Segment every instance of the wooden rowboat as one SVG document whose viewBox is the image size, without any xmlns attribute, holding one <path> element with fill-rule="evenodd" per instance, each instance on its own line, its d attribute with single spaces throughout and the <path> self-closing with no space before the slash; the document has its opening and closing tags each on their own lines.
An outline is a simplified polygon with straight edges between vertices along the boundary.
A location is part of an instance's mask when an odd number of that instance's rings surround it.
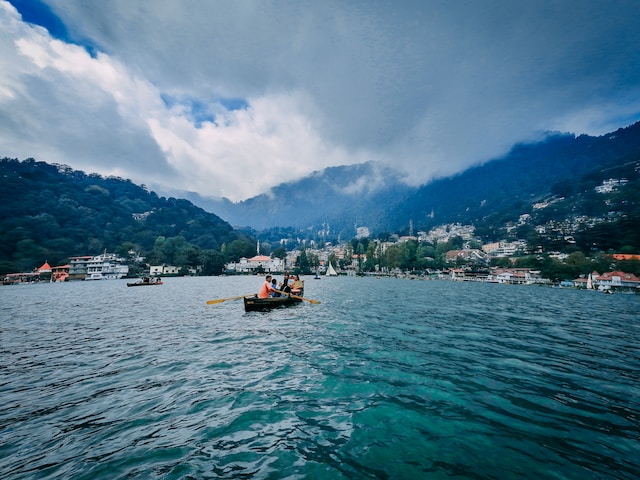
<svg viewBox="0 0 640 480">
<path fill-rule="evenodd" d="M 267 311 L 276 308 L 289 306 L 301 303 L 303 301 L 301 296 L 288 296 L 260 298 L 256 295 L 252 296 L 244 296 L 244 307 L 246 312 L 255 311 Z"/>
</svg>

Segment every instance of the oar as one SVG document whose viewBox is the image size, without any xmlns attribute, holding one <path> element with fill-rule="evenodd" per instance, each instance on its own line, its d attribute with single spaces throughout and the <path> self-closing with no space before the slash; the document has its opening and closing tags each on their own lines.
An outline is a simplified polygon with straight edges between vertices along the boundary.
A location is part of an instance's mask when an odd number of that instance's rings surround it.
<svg viewBox="0 0 640 480">
<path fill-rule="evenodd" d="M 213 304 L 221 303 L 227 301 L 233 300 L 237 300 L 243 298 L 248 295 L 243 295 L 239 296 L 224 298 L 212 300 L 210 300 L 206 302 L 208 305 Z"/>
<path fill-rule="evenodd" d="M 287 292 L 276 290 L 275 291 L 282 294 L 286 296 L 291 296 L 289 297 L 307 301 L 313 304 L 319 304 L 320 302 L 318 300 L 310 299 L 299 296 L 297 296 Z"/>
</svg>

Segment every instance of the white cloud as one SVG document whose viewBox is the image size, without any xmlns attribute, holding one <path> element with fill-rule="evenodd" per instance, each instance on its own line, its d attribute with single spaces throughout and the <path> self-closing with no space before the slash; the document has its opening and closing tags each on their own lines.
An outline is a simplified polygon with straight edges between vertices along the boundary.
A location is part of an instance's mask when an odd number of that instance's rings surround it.
<svg viewBox="0 0 640 480">
<path fill-rule="evenodd" d="M 108 175 L 118 175 L 162 188 L 194 190 L 204 195 L 223 196 L 237 200 L 259 193 L 282 181 L 289 181 L 311 172 L 316 165 L 328 166 L 363 161 L 364 157 L 348 155 L 338 147 L 326 146 L 297 107 L 307 100 L 295 93 L 258 97 L 249 100 L 250 108 L 230 111 L 219 105 L 215 109 L 215 123 L 205 121 L 197 126 L 180 103 L 170 108 L 162 100 L 162 92 L 147 80 L 133 75 L 120 62 L 103 53 L 93 58 L 82 47 L 51 39 L 43 29 L 32 29 L 16 21 L 14 16 L 13 78 L 6 78 L 0 85 L 0 91 L 6 92 L 1 105 L 4 111 L 16 110 L 25 119 L 4 137 L 2 143 L 9 156 L 37 156 L 41 160 L 60 163 Z M 35 145 L 30 143 L 34 137 L 39 139 Z M 13 152 L 9 146 L 15 140 Z"/>
<path fill-rule="evenodd" d="M 150 123 L 153 134 L 170 162 L 183 176 L 182 184 L 175 187 L 189 188 L 205 194 L 224 196 L 236 200 L 267 190 L 275 184 L 293 180 L 310 173 L 314 165 L 334 166 L 351 163 L 354 159 L 364 161 L 364 157 L 350 155 L 338 148 L 325 146 L 297 107 L 300 101 L 295 95 L 287 96 L 273 96 L 251 99 L 249 108 L 221 113 L 216 116 L 216 123 L 204 122 L 199 129 L 184 116 L 177 115 L 154 119 Z"/>
<path fill-rule="evenodd" d="M 514 143 L 538 137 L 546 129 L 598 135 L 640 119 L 640 32 L 635 23 L 640 6 L 623 2 L 586 2 L 578 8 L 568 4 L 538 0 L 522 5 L 507 1 L 441 3 L 406 2 L 358 4 L 327 0 L 319 3 L 170 1 L 156 2 L 53 0 L 47 2 L 67 26 L 71 39 L 89 39 L 100 51 L 91 57 L 82 47 L 51 38 L 45 29 L 26 25 L 8 3 L 0 0 L 0 40 L 5 47 L 0 53 L 0 154 L 62 163 L 103 174 L 116 174 L 157 188 L 180 189 L 238 200 L 264 192 L 270 187 L 329 166 L 376 160 L 405 171 L 413 184 L 461 170 L 507 151 Z M 225 108 L 228 99 L 238 99 L 243 108 Z"/>
</svg>

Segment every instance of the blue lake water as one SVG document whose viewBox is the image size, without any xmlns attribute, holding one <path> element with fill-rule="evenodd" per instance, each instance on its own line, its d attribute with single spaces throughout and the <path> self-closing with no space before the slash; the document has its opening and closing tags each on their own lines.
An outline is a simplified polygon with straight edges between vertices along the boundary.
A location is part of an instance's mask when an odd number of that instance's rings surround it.
<svg viewBox="0 0 640 480">
<path fill-rule="evenodd" d="M 637 479 L 640 475 L 640 296 L 541 287 L 371 278 L 306 278 L 305 297 L 320 300 L 266 313 L 244 313 L 241 300 L 206 306 L 206 300 L 255 293 L 262 280 L 257 277 L 168 278 L 162 286 L 128 289 L 124 280 L 0 287 L 0 479 L 246 478 L 291 479 Z"/>
</svg>

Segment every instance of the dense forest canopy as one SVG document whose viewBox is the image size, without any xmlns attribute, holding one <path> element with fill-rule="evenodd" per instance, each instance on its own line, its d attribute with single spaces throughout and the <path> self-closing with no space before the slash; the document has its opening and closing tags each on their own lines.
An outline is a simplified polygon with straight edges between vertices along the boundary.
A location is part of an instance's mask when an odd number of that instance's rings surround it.
<svg viewBox="0 0 640 480">
<path fill-rule="evenodd" d="M 46 261 L 53 265 L 66 263 L 70 256 L 99 254 L 106 250 L 126 255 L 131 250 L 148 257 L 148 261 L 156 264 L 178 262 L 182 265 L 206 265 L 209 273 L 220 273 L 224 262 L 255 253 L 255 240 L 246 234 L 233 229 L 228 223 L 185 200 L 161 197 L 125 179 L 84 173 L 63 165 L 53 165 L 29 159 L 22 161 L 3 157 L 0 161 L 0 273 L 29 271 Z"/>
</svg>

